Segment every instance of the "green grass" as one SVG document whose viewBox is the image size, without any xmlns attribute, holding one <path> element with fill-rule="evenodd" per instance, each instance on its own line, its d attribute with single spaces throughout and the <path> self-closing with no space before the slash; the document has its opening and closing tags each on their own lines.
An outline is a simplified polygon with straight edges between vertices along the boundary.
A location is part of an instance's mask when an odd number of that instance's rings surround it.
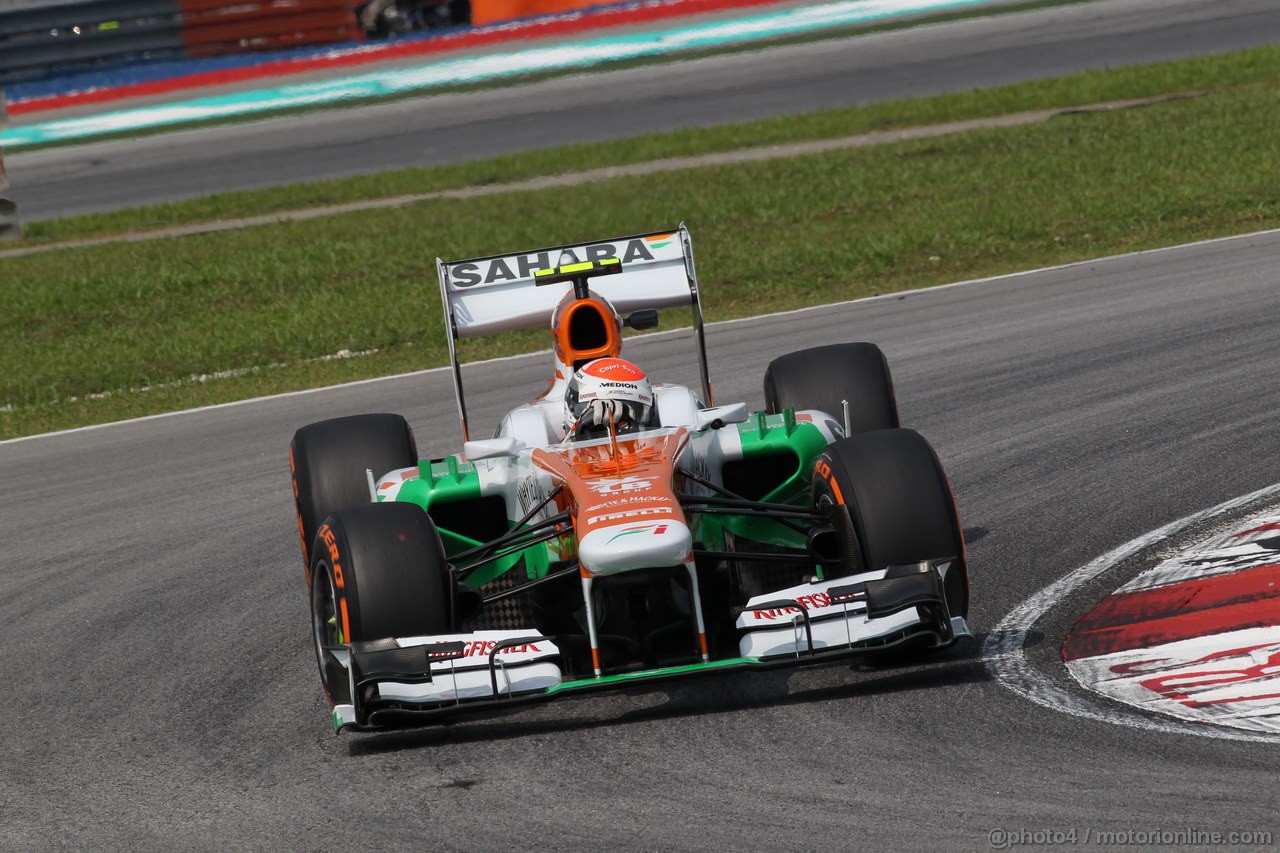
<svg viewBox="0 0 1280 853">
<path fill-rule="evenodd" d="M 271 190 L 226 193 L 198 200 L 29 224 L 26 244 L 31 244 L 154 229 L 166 226 L 248 216 L 454 188 L 516 181 L 539 176 L 664 158 L 844 136 L 873 131 L 1158 95 L 1192 90 L 1217 89 L 1275 81 L 1280 72 L 1280 48 L 1274 47 L 1167 64 L 1089 73 L 956 95 L 908 100 L 730 125 L 657 134 L 608 143 L 574 145 L 439 167 L 413 169 L 345 179 L 304 183 Z"/>
<path fill-rule="evenodd" d="M 550 190 L 446 201 L 184 238 L 58 251 L 0 260 L 0 332 L 10 344 L 0 354 L 0 438 L 438 365 L 446 358 L 433 261 L 641 231 L 687 220 L 695 238 L 706 310 L 713 320 L 845 299 L 1280 225 L 1280 145 L 1274 132 L 1280 51 L 1270 50 L 940 99 L 807 117 L 811 137 L 792 135 L 793 120 L 589 147 L 591 165 L 645 159 L 683 139 L 682 152 L 834 135 L 927 114 L 931 121 L 972 115 L 975 105 L 1004 103 L 1010 109 L 1151 95 L 1213 85 L 1221 92 L 1136 109 L 1068 115 L 1029 127 L 977 132 L 778 161 L 609 180 L 583 191 Z M 545 334 L 488 339 L 466 349 L 469 358 L 544 347 Z M 569 162 L 561 152 L 543 152 L 502 161 L 510 179 Z M 317 361 L 341 350 L 377 352 L 352 359 Z M 197 382 L 191 375 L 246 370 L 244 375 Z M 405 180 L 383 179 L 403 194 Z"/>
</svg>

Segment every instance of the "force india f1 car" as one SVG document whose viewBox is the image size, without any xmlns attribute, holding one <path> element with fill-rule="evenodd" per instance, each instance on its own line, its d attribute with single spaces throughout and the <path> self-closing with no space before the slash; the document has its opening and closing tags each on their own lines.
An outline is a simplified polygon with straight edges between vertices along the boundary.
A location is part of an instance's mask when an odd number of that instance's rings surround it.
<svg viewBox="0 0 1280 853">
<path fill-rule="evenodd" d="M 670 231 L 500 256 L 437 263 L 463 439 L 461 454 L 420 461 L 409 425 L 397 414 L 368 414 L 323 421 L 298 429 L 289 448 L 318 667 L 338 731 L 418 724 L 607 688 L 713 672 L 942 648 L 969 634 L 967 568 L 962 534 L 947 477 L 929 443 L 901 425 L 886 360 L 872 343 L 850 343 L 797 351 L 772 361 L 764 376 L 765 411 L 749 412 L 745 404 L 713 405 L 691 238 L 683 225 Z M 492 438 L 470 440 L 457 343 L 463 338 L 550 325 L 555 370 L 547 392 L 504 416 Z M 623 327 L 653 328 L 659 309 L 691 305 L 702 385 L 652 384 L 621 356 Z M 576 383 L 596 372 L 590 391 Z"/>
</svg>

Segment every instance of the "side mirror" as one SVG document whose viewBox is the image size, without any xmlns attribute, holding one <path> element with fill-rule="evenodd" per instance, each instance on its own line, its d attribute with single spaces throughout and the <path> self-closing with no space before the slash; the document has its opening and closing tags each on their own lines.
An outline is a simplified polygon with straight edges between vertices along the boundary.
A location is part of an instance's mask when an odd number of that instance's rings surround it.
<svg viewBox="0 0 1280 853">
<path fill-rule="evenodd" d="M 631 328 L 638 331 L 650 330 L 658 327 L 659 323 L 659 317 L 657 309 L 641 309 L 631 313 L 624 321 L 624 326 Z"/>
<path fill-rule="evenodd" d="M 736 403 L 699 410 L 696 415 L 694 429 L 699 431 L 707 429 L 719 429 L 726 425 L 745 422 L 748 418 L 748 409 L 746 403 Z"/>
<path fill-rule="evenodd" d="M 525 447 L 524 442 L 512 437 L 497 438 L 469 441 L 464 443 L 463 453 L 468 461 L 474 461 L 492 458 L 515 458 Z"/>
</svg>

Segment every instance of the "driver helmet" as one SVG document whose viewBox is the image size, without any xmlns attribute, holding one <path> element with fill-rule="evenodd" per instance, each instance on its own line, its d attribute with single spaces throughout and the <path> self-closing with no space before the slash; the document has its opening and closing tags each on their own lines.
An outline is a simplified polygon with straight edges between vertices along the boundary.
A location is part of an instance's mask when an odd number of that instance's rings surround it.
<svg viewBox="0 0 1280 853">
<path fill-rule="evenodd" d="M 644 372 L 636 365 L 620 358 L 606 357 L 588 362 L 575 372 L 568 385 L 565 399 L 567 431 L 570 438 L 594 437 L 607 434 L 611 419 L 618 433 L 636 431 L 657 425 L 653 389 Z"/>
</svg>

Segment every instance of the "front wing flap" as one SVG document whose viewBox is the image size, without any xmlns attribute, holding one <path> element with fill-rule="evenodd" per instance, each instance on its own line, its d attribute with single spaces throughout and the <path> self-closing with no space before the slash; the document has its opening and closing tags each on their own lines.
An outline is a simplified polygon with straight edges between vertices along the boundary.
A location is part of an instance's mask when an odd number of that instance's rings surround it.
<svg viewBox="0 0 1280 853">
<path fill-rule="evenodd" d="M 541 694 L 563 680 L 559 649 L 551 639 L 536 633 L 513 635 L 503 631 L 478 631 L 468 634 L 398 638 L 325 647 L 335 727 L 376 727 L 377 717 L 450 708 L 479 700 L 493 700 L 531 694 Z"/>
<path fill-rule="evenodd" d="M 793 657 L 839 649 L 872 650 L 919 637 L 934 646 L 948 645 L 958 637 L 971 635 L 964 619 L 949 612 L 944 590 L 944 579 L 955 558 L 896 566 L 828 581 L 817 581 L 750 598 L 736 624 L 741 633 L 740 653 L 743 657 L 767 660 L 783 656 Z"/>
</svg>

